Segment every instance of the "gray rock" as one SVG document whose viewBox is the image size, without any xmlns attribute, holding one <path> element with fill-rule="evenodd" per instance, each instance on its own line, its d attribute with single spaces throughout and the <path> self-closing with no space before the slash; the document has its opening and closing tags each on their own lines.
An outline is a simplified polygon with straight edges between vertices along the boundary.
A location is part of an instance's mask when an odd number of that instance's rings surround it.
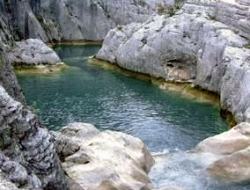
<svg viewBox="0 0 250 190">
<path fill-rule="evenodd" d="M 243 5 L 250 6 L 250 2 L 247 0 L 236 0 L 236 2 Z"/>
<path fill-rule="evenodd" d="M 249 115 L 247 111 L 250 106 L 249 99 L 250 91 L 246 84 L 249 76 L 248 72 L 250 59 L 249 58 L 250 51 L 248 48 L 249 41 L 246 34 L 250 34 L 250 28 L 247 28 L 248 24 L 244 28 L 236 24 L 239 19 L 244 20 L 248 20 L 248 13 L 249 7 L 237 4 L 229 4 L 223 1 L 193 1 L 189 0 L 173 17 L 157 16 L 141 24 L 132 24 L 122 27 L 118 27 L 110 31 L 104 40 L 101 50 L 97 53 L 96 57 L 117 64 L 121 67 L 134 71 L 148 74 L 155 77 L 160 77 L 169 80 L 189 82 L 191 81 L 205 89 L 218 93 L 221 97 L 221 105 L 222 109 L 228 110 L 233 113 L 237 122 L 245 121 L 249 119 Z M 219 15 L 228 11 L 234 16 L 231 17 L 227 16 L 223 17 Z"/>
<path fill-rule="evenodd" d="M 18 188 L 10 181 L 3 175 L 1 171 L 0 172 L 0 189 L 3 190 L 29 190 L 25 188 Z"/>
<path fill-rule="evenodd" d="M 175 1 L 179 3 L 177 3 L 173 0 L 121 0 L 118 4 L 116 0 L 90 0 L 86 1 L 82 0 L 78 1 L 70 0 L 31 0 L 33 1 L 25 0 L 21 1 L 15 0 L 8 2 L 1 0 L 0 3 L 0 26 L 4 29 L 0 31 L 0 43 L 9 44 L 14 40 L 18 41 L 24 39 L 35 38 L 40 39 L 45 42 L 64 41 L 91 40 L 102 40 L 106 35 L 109 30 L 119 25 L 124 25 L 136 22 L 136 23 L 145 21 L 155 13 L 164 14 L 175 11 L 177 7 L 182 7 L 182 0 Z"/>
<path fill-rule="evenodd" d="M 0 53 L 0 85 L 1 85 L 5 88 L 9 95 L 13 97 L 15 100 L 20 102 L 25 105 L 26 105 L 26 102 L 24 97 L 21 91 L 21 89 L 19 85 L 15 75 L 13 71 L 13 69 L 11 65 L 4 54 L 6 53 Z"/>
<path fill-rule="evenodd" d="M 21 65 L 28 66 L 49 65 L 56 65 L 60 63 L 61 61 L 57 54 L 49 47 L 40 40 L 36 39 L 28 39 L 28 40 L 17 42 L 15 42 L 14 47 L 9 50 L 8 54 L 8 58 L 10 61 L 12 65 L 17 66 Z"/>
<path fill-rule="evenodd" d="M 141 22 L 146 20 L 153 12 L 152 8 L 144 1 L 135 0 L 137 1 L 128 0 L 123 0 L 118 3 L 114 0 L 109 1 L 100 0 L 94 1 L 95 0 L 85 1 L 60 0 L 56 1 L 46 0 L 41 2 L 41 8 L 43 11 L 42 18 L 43 16 L 43 23 L 47 31 L 55 38 L 63 40 L 82 40 L 86 39 L 91 40 L 99 40 L 103 39 L 109 30 L 115 26 L 120 25 L 127 24 L 133 22 Z M 58 31 L 54 35 L 54 31 Z M 56 34 L 60 34 L 57 38 Z"/>
<path fill-rule="evenodd" d="M 14 39 L 17 40 L 32 38 L 38 38 L 45 42 L 51 41 L 72 40 L 82 40 L 86 39 L 93 40 L 99 40 L 104 38 L 108 30 L 119 24 L 126 24 L 129 22 L 145 20 L 153 11 L 151 7 L 145 2 L 141 1 L 144 4 L 140 5 L 139 1 L 124 1 L 118 4 L 112 1 L 93 1 L 95 0 L 87 1 L 57 0 L 55 1 L 48 0 L 42 1 L 39 0 L 35 1 L 27 1 L 29 0 L 19 1 L 15 0 L 9 2 L 1 1 L 0 6 L 1 10 L 0 15 L 0 24 L 4 30 L 0 32 L 0 42 L 8 43 Z"/>
<path fill-rule="evenodd" d="M 0 144 L 1 155 L 0 158 L 0 169 L 8 179 L 14 183 L 19 187 L 27 187 L 30 189 L 67 189 L 67 187 L 63 172 L 56 154 L 52 139 L 47 129 L 43 128 L 36 116 L 29 111 L 21 104 L 8 95 L 4 88 L 0 86 Z"/>
</svg>

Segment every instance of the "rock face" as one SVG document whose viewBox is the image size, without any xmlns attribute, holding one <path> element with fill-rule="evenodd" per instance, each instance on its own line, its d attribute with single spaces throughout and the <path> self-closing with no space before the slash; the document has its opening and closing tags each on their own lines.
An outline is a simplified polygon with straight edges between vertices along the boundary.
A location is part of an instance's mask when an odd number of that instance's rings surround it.
<svg viewBox="0 0 250 190">
<path fill-rule="evenodd" d="M 4 87 L 10 96 L 12 96 L 15 100 L 20 102 L 25 105 L 26 105 L 26 102 L 24 97 L 21 91 L 21 89 L 18 83 L 12 67 L 10 63 L 8 62 L 4 52 L 0 52 L 0 85 Z"/>
<path fill-rule="evenodd" d="M 0 0 L 0 25 L 2 29 L 0 31 L 0 43 L 4 43 L 7 44 L 14 39 L 16 41 L 23 39 L 33 38 L 40 39 L 45 42 L 81 40 L 102 40 L 110 29 L 118 25 L 122 25 L 134 22 L 141 22 L 146 21 L 150 16 L 156 12 L 168 10 L 168 7 L 174 5 L 174 0 L 121 0 L 118 4 L 116 0 L 87 0 L 89 1 L 81 0 L 77 1 L 71 0 L 25 0 L 21 1 L 17 0 L 9 1 Z"/>
<path fill-rule="evenodd" d="M 71 177 L 78 185 L 78 190 L 80 188 L 87 190 L 109 190 L 113 189 L 126 190 L 130 189 L 133 190 L 145 189 L 144 190 L 151 189 L 151 183 L 147 175 L 147 173 L 154 162 L 152 157 L 140 140 L 134 137 L 118 132 L 107 131 L 101 132 L 92 125 L 83 123 L 73 123 L 61 129 L 60 132 L 54 132 L 57 146 L 57 151 L 63 162 L 63 167 L 70 178 Z"/>
<path fill-rule="evenodd" d="M 142 24 L 132 24 L 122 27 L 115 28 L 109 32 L 105 39 L 102 48 L 95 57 L 117 64 L 121 67 L 134 71 L 148 74 L 152 76 L 163 78 L 167 80 L 182 81 L 190 81 L 203 88 L 220 94 L 222 109 L 228 110 L 233 113 L 237 122 L 245 121 L 249 121 L 250 100 L 249 102 L 250 90 L 247 84 L 250 76 L 248 71 L 250 61 L 249 36 L 250 32 L 249 17 L 249 6 L 242 5 L 236 3 L 230 4 L 226 1 L 203 1 L 189 0 L 174 16 L 170 17 L 164 15 L 155 17 Z"/>
<path fill-rule="evenodd" d="M 99 40 L 103 39 L 109 30 L 120 24 L 127 24 L 131 22 L 141 22 L 146 20 L 149 16 L 153 14 L 153 9 L 144 0 L 140 1 L 125 0 L 118 2 L 113 0 L 109 1 L 100 0 L 94 1 L 95 0 L 87 1 L 61 0 L 55 1 L 47 0 L 41 2 L 41 7 L 40 9 L 44 12 L 40 15 L 43 17 L 42 22 L 46 31 L 56 40 L 79 40 L 83 39 L 94 40 Z"/>
<path fill-rule="evenodd" d="M 27 189 L 63 189 L 67 189 L 67 185 L 65 181 L 65 178 L 55 151 L 51 136 L 48 131 L 39 122 L 36 116 L 27 109 L 19 102 L 17 100 L 25 102 L 25 101 L 21 93 L 15 77 L 8 62 L 4 62 L 3 57 L 0 61 L 1 70 L 0 71 L 0 116 L 0 175 L 6 183 L 0 185 L 1 185 L 7 188 L 13 189 L 10 184 L 14 183 L 17 187 Z M 1 85 L 3 85 L 8 91 L 8 93 L 5 90 Z M 9 94 L 11 94 L 16 100 L 13 99 Z"/>
<path fill-rule="evenodd" d="M 15 42 L 13 48 L 10 49 L 8 53 L 8 58 L 13 66 L 18 66 L 22 65 L 27 66 L 50 65 L 56 65 L 60 63 L 61 61 L 57 54 L 49 47 L 42 42 L 41 40 L 37 39 L 28 39 L 28 40 L 17 42 Z"/>
</svg>

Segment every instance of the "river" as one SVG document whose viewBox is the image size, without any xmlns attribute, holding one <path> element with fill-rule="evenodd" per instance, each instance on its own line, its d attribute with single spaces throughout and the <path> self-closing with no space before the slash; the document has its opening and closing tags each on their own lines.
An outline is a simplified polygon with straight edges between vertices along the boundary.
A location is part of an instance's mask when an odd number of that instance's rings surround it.
<svg viewBox="0 0 250 190">
<path fill-rule="evenodd" d="M 191 176 L 192 180 L 183 184 L 187 189 L 198 190 L 207 182 L 199 183 L 201 179 L 197 172 L 191 171 L 196 167 L 202 168 L 203 166 L 192 165 L 184 170 L 179 168 L 184 167 L 183 162 L 190 163 L 190 154 L 185 152 L 193 147 L 202 140 L 208 137 L 226 130 L 228 127 L 224 120 L 219 116 L 219 106 L 208 102 L 198 102 L 197 100 L 186 97 L 175 92 L 160 89 L 159 87 L 146 81 L 135 79 L 112 70 L 105 69 L 97 65 L 92 64 L 88 62 L 89 56 L 94 55 L 99 49 L 100 45 L 62 45 L 55 47 L 55 50 L 63 61 L 70 67 L 61 73 L 51 74 L 19 74 L 18 78 L 28 103 L 40 117 L 43 123 L 51 130 L 57 130 L 71 122 L 86 122 L 94 124 L 98 128 L 102 130 L 107 129 L 124 132 L 140 138 L 146 145 L 151 152 L 156 156 L 158 161 L 150 175 L 156 186 L 163 183 L 173 181 L 178 185 L 181 182 L 172 179 L 179 177 L 183 182 L 182 175 Z M 198 183 L 194 186 L 193 187 L 189 182 Z M 166 175 L 166 170 L 171 171 Z M 173 172 L 178 173 L 174 177 Z"/>
</svg>

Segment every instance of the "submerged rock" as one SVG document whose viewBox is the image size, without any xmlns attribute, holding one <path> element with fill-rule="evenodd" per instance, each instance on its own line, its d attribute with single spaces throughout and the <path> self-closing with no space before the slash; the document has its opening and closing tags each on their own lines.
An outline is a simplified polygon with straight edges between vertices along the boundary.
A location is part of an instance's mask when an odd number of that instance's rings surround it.
<svg viewBox="0 0 250 190">
<path fill-rule="evenodd" d="M 140 139 L 122 133 L 110 131 L 105 131 L 101 132 L 92 125 L 83 123 L 73 123 L 61 129 L 60 132 L 52 132 L 55 136 L 57 146 L 57 151 L 63 162 L 63 167 L 69 177 L 73 179 L 82 189 L 91 190 L 109 190 L 113 189 L 126 190 L 151 189 L 151 182 L 147 175 L 148 172 L 154 161 L 152 157 Z"/>
<path fill-rule="evenodd" d="M 61 61 L 57 54 L 49 47 L 40 40 L 36 39 L 28 39 L 28 40 L 17 42 L 15 42 L 14 46 L 10 50 L 8 53 L 8 57 L 12 65 L 17 66 L 30 66 L 49 65 L 56 65 L 60 63 L 61 63 Z"/>
</svg>

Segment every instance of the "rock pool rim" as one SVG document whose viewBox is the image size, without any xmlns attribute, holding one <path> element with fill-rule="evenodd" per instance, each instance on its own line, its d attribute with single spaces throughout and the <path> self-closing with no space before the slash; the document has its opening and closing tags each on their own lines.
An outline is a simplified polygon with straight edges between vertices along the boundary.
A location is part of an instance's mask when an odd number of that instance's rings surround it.
<svg viewBox="0 0 250 190">
<path fill-rule="evenodd" d="M 59 62 L 58 64 L 54 65 L 21 65 L 14 66 L 13 65 L 15 74 L 48 74 L 53 74 L 58 73 L 64 71 L 64 70 L 70 68 L 63 62 Z"/>
<path fill-rule="evenodd" d="M 104 40 L 60 40 L 62 41 L 58 41 L 46 43 L 46 45 L 51 46 L 49 47 L 55 48 L 57 46 L 64 45 L 62 46 L 71 45 L 77 45 L 75 46 L 80 45 L 102 45 L 103 41 Z"/>
<path fill-rule="evenodd" d="M 168 90 L 182 95 L 185 97 L 192 99 L 195 99 L 196 101 L 207 102 L 211 103 L 220 107 L 220 98 L 219 94 L 208 90 L 204 89 L 201 87 L 192 83 L 194 81 L 183 81 L 167 80 L 163 78 L 159 77 L 155 77 L 148 74 L 138 72 L 126 69 L 121 67 L 116 63 L 112 63 L 108 61 L 99 59 L 94 56 L 91 57 L 90 56 L 88 62 L 102 67 L 106 69 L 114 70 L 124 75 L 141 80 L 146 81 L 150 83 L 155 85 L 164 90 Z M 228 129 L 234 127 L 237 123 L 234 116 L 233 115 L 230 111 L 226 110 L 224 110 L 220 108 L 220 114 L 223 119 L 225 119 L 226 122 L 229 127 Z"/>
</svg>

